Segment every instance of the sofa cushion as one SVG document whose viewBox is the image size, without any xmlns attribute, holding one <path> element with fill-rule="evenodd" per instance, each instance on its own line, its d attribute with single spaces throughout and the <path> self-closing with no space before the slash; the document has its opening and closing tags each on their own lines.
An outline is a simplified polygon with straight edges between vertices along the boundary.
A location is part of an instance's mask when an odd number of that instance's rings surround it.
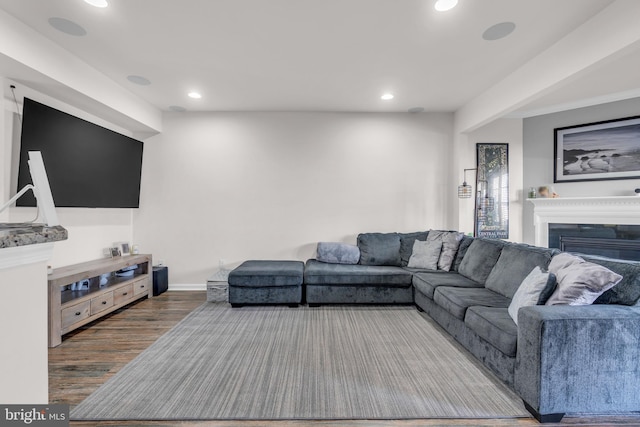
<svg viewBox="0 0 640 427">
<path fill-rule="evenodd" d="M 516 353 L 518 328 L 505 308 L 474 306 L 468 309 L 464 321 L 466 326 L 490 344 L 508 357 L 515 357 Z"/>
<path fill-rule="evenodd" d="M 412 273 L 400 267 L 332 264 L 322 263 L 315 260 L 308 260 L 306 266 L 304 273 L 304 283 L 308 285 L 361 285 L 395 287 L 407 287 L 411 285 L 412 281 Z"/>
<path fill-rule="evenodd" d="M 408 263 L 407 267 L 412 268 L 417 268 L 431 270 L 438 270 L 438 262 L 442 247 L 442 241 L 420 241 L 416 240 L 414 243 L 413 251 Z"/>
<path fill-rule="evenodd" d="M 472 306 L 481 306 L 507 309 L 511 300 L 503 296 L 485 288 L 472 288 L 450 287 L 439 286 L 434 293 L 434 302 L 458 319 L 463 320 L 467 309 Z"/>
<path fill-rule="evenodd" d="M 471 244 L 474 240 L 474 238 L 469 236 L 464 236 L 460 242 L 452 267 L 452 271 L 458 272 L 461 264 L 468 249 Z"/>
<path fill-rule="evenodd" d="M 558 305 L 562 304 L 575 305 L 590 305 L 602 294 L 613 287 L 622 280 L 622 276 L 600 265 L 588 262 L 581 258 L 567 253 L 562 253 L 555 256 L 549 265 L 549 271 L 557 276 L 557 288 L 546 303 L 546 305 Z"/>
<path fill-rule="evenodd" d="M 438 262 L 438 269 L 446 271 L 450 271 L 452 265 L 454 261 L 456 252 L 457 252 L 459 244 L 465 234 L 453 231 L 444 231 L 430 230 L 427 241 L 442 241 L 442 250 Z"/>
<path fill-rule="evenodd" d="M 501 251 L 499 259 L 491 271 L 485 283 L 485 287 L 509 298 L 512 298 L 519 286 L 535 267 L 547 268 L 552 257 L 553 250 L 542 248 L 534 247 L 522 244 L 506 244 Z"/>
<path fill-rule="evenodd" d="M 457 273 L 440 271 L 438 272 L 422 272 L 414 274 L 413 279 L 413 284 L 417 291 L 418 291 L 433 300 L 435 289 L 440 286 L 462 287 L 469 288 L 482 288 L 483 285 L 473 281 Z"/>
<path fill-rule="evenodd" d="M 623 276 L 623 279 L 615 286 L 601 295 L 595 302 L 595 304 L 611 304 L 634 305 L 640 301 L 640 262 L 635 261 L 615 260 L 607 258 L 595 256 L 582 256 L 587 261 L 592 262 L 603 266 Z"/>
<path fill-rule="evenodd" d="M 424 232 L 402 233 L 399 234 L 400 240 L 400 250 L 401 266 L 406 267 L 412 254 L 414 242 L 417 240 L 422 241 L 427 241 L 428 231 L 422 231 Z"/>
<path fill-rule="evenodd" d="M 358 264 L 360 257 L 360 249 L 356 246 L 343 243 L 325 242 L 319 242 L 317 245 L 317 260 L 321 262 L 341 264 Z"/>
<path fill-rule="evenodd" d="M 502 249 L 505 244 L 501 241 L 475 238 L 469 247 L 460 266 L 459 273 L 472 280 L 484 284 L 493 268 L 498 260 Z"/>
<path fill-rule="evenodd" d="M 254 260 L 245 262 L 229 273 L 228 280 L 229 286 L 242 287 L 262 287 L 285 286 L 300 286 L 303 282 L 304 263 L 297 261 L 273 261 Z"/>
<path fill-rule="evenodd" d="M 360 265 L 383 266 L 400 266 L 400 236 L 396 233 L 364 233 L 357 236 L 357 244 L 360 250 Z"/>
<path fill-rule="evenodd" d="M 554 274 L 543 270 L 539 267 L 535 267 L 522 283 L 515 293 L 509 306 L 508 310 L 509 314 L 515 323 L 518 323 L 517 318 L 519 309 L 527 306 L 544 305 L 555 289 L 556 285 L 556 278 Z"/>
</svg>

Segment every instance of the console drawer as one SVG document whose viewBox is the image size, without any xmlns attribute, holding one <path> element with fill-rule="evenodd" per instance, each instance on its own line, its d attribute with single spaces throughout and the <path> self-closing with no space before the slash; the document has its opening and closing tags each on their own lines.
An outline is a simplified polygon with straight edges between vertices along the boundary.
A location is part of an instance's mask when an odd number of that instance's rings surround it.
<svg viewBox="0 0 640 427">
<path fill-rule="evenodd" d="M 119 305 L 124 303 L 134 298 L 133 288 L 133 284 L 128 284 L 128 285 L 113 291 L 114 295 L 114 305 Z"/>
<path fill-rule="evenodd" d="M 61 314 L 61 325 L 63 330 L 80 321 L 84 320 L 90 316 L 90 301 L 87 301 L 62 309 Z"/>
<path fill-rule="evenodd" d="M 98 313 L 107 309 L 114 305 L 114 296 L 112 291 L 111 291 L 100 295 L 100 296 L 91 299 L 91 315 Z"/>
<path fill-rule="evenodd" d="M 148 278 L 136 282 L 132 285 L 134 285 L 134 295 L 137 296 L 141 294 L 146 293 L 148 292 L 151 286 L 151 282 Z"/>
</svg>

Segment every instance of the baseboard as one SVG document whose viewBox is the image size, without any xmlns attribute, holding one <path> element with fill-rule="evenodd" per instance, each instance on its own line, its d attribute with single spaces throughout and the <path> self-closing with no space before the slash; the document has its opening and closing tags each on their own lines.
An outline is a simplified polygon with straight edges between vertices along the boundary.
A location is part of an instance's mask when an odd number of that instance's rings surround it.
<svg viewBox="0 0 640 427">
<path fill-rule="evenodd" d="M 169 284 L 168 291 L 205 291 L 207 290 L 206 283 L 201 283 L 203 284 Z"/>
</svg>

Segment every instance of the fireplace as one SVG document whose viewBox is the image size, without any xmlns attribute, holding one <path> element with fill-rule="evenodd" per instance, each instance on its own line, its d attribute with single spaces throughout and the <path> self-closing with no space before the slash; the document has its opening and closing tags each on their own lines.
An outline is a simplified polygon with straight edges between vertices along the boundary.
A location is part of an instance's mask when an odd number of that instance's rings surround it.
<svg viewBox="0 0 640 427">
<path fill-rule="evenodd" d="M 557 248 L 564 251 L 603 256 L 636 261 L 640 261 L 640 225 L 615 225 L 593 224 L 552 224 L 549 227 L 548 239 L 550 248 Z"/>
<path fill-rule="evenodd" d="M 640 196 L 620 196 L 618 197 L 588 197 L 582 198 L 528 199 L 534 206 L 535 245 L 545 247 L 555 247 L 566 251 L 600 255 L 610 257 L 637 260 L 640 256 Z"/>
</svg>

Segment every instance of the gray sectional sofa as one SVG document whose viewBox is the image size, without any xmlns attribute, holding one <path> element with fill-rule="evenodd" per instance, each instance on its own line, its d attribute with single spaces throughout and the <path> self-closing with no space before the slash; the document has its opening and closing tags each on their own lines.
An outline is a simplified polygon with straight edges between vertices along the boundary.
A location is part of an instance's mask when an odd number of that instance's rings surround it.
<svg viewBox="0 0 640 427">
<path fill-rule="evenodd" d="M 387 303 L 414 304 L 433 319 L 508 385 L 522 398 L 528 410 L 541 422 L 557 422 L 567 413 L 587 414 L 640 412 L 640 263 L 585 256 L 586 260 L 602 265 L 624 276 L 620 283 L 600 296 L 595 304 L 586 306 L 532 306 L 519 309 L 517 326 L 508 313 L 509 304 L 519 286 L 535 266 L 545 268 L 559 251 L 496 240 L 476 239 L 465 236 L 459 243 L 449 272 L 407 268 L 414 240 L 427 240 L 428 232 L 399 234 L 395 233 L 360 235 L 357 241 L 362 254 L 358 265 L 331 264 L 309 259 L 304 268 L 304 283 L 307 303 L 311 306 L 340 303 Z"/>
</svg>

